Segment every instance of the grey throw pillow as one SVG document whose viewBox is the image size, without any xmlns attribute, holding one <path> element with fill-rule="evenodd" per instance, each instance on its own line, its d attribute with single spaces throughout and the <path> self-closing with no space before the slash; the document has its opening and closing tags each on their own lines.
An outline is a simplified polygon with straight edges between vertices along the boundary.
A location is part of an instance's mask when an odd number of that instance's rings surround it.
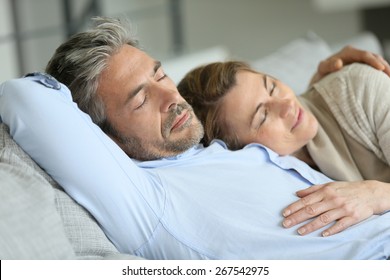
<svg viewBox="0 0 390 280">
<path fill-rule="evenodd" d="M 0 162 L 6 163 L 15 167 L 19 167 L 23 169 L 23 175 L 40 176 L 50 183 L 52 192 L 54 192 L 55 212 L 58 213 L 61 219 L 65 234 L 70 242 L 72 246 L 77 258 L 86 259 L 137 259 L 138 257 L 119 253 L 115 247 L 108 239 L 93 217 L 81 206 L 63 191 L 62 187 L 37 165 L 14 141 L 9 134 L 8 127 L 4 124 L 0 123 Z M 0 230 L 0 240 L 2 234 Z M 128 237 L 131 238 L 131 232 Z"/>
<path fill-rule="evenodd" d="M 288 43 L 267 56 L 261 58 L 253 62 L 252 65 L 256 70 L 271 75 L 280 80 L 292 88 L 295 93 L 299 95 L 303 93 L 307 90 L 311 79 L 317 69 L 319 62 L 332 54 L 328 44 L 322 39 L 314 33 L 310 32 L 306 36 L 294 40 Z"/>
<path fill-rule="evenodd" d="M 55 207 L 53 188 L 42 177 L 37 174 L 33 175 L 26 172 L 27 167 L 14 166 L 0 162 L 0 196 L 2 200 L 0 204 L 0 259 L 72 259 L 76 258 L 72 247 L 68 239 L 65 234 L 61 219 Z"/>
</svg>

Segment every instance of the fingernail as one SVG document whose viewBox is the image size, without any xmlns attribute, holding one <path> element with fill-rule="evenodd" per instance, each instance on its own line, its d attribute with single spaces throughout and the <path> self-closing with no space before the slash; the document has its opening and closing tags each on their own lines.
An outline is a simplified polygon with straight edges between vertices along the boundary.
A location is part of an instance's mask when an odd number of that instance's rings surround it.
<svg viewBox="0 0 390 280">
<path fill-rule="evenodd" d="M 285 210 L 283 213 L 284 218 L 285 217 L 290 215 L 291 211 L 289 210 Z"/>
<path fill-rule="evenodd" d="M 328 231 L 324 231 L 322 234 L 323 237 L 326 237 L 330 235 Z"/>
<path fill-rule="evenodd" d="M 306 229 L 304 228 L 300 228 L 299 230 L 298 228 L 298 232 L 301 236 L 302 235 L 306 232 Z"/>
<path fill-rule="evenodd" d="M 291 221 L 290 220 L 287 220 L 283 221 L 283 226 L 285 227 L 289 227 L 291 225 Z"/>
</svg>

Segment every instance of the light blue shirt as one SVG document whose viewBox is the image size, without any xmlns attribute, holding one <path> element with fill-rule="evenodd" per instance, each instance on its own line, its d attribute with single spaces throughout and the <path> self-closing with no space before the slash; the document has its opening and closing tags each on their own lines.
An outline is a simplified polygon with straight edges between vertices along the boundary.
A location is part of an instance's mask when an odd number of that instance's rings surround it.
<svg viewBox="0 0 390 280">
<path fill-rule="evenodd" d="M 372 217 L 368 220 L 331 237 L 322 238 L 319 231 L 303 237 L 296 234 L 297 227 L 285 230 L 281 225 L 283 208 L 297 200 L 295 192 L 311 185 L 330 182 L 330 179 L 293 157 L 281 157 L 261 145 L 252 144 L 239 151 L 229 151 L 222 141 L 216 141 L 209 147 L 196 146 L 177 156 L 155 161 L 140 162 L 132 160 L 83 113 L 73 103 L 68 89 L 62 84 L 59 90 L 48 77 L 38 76 L 4 82 L 0 88 L 0 114 L 2 122 L 7 124 L 14 139 L 41 166 L 77 201 L 95 217 L 109 238 L 120 251 L 138 255 L 150 259 L 384 259 L 390 256 L 390 213 Z"/>
</svg>

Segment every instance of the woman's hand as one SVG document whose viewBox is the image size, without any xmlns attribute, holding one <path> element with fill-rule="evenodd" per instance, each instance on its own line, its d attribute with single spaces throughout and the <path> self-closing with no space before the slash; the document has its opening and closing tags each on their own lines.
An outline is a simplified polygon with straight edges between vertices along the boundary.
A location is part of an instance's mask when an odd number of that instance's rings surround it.
<svg viewBox="0 0 390 280">
<path fill-rule="evenodd" d="M 384 72 L 390 76 L 390 67 L 388 62 L 381 56 L 377 54 L 367 51 L 360 50 L 355 48 L 351 46 L 345 46 L 342 50 L 326 59 L 321 61 L 316 72 L 311 80 L 310 85 L 318 81 L 328 74 L 339 70 L 343 67 L 349 64 L 356 62 L 363 63 L 371 66 L 379 70 Z"/>
<path fill-rule="evenodd" d="M 283 226 L 289 228 L 312 218 L 315 218 L 298 229 L 298 234 L 305 235 L 334 222 L 336 223 L 322 232 L 322 236 L 329 236 L 340 232 L 347 228 L 364 220 L 375 214 L 380 214 L 390 209 L 390 184 L 371 180 L 367 181 L 353 182 L 333 182 L 322 185 L 315 185 L 306 189 L 296 192 L 300 199 L 294 203 L 290 204 L 283 212 L 284 219 Z"/>
</svg>

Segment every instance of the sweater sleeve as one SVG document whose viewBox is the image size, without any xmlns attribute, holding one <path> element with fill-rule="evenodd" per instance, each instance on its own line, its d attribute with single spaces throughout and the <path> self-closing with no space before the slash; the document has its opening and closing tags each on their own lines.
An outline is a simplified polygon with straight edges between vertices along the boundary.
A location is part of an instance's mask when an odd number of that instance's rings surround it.
<svg viewBox="0 0 390 280">
<path fill-rule="evenodd" d="M 370 150 L 381 160 L 386 163 L 390 163 L 390 117 L 389 113 L 390 103 L 390 78 L 385 74 L 369 66 L 355 63 L 342 69 L 338 72 L 326 77 L 317 84 L 315 86 L 318 91 L 327 103 L 334 116 L 342 128 L 353 138 L 365 147 Z"/>
</svg>

